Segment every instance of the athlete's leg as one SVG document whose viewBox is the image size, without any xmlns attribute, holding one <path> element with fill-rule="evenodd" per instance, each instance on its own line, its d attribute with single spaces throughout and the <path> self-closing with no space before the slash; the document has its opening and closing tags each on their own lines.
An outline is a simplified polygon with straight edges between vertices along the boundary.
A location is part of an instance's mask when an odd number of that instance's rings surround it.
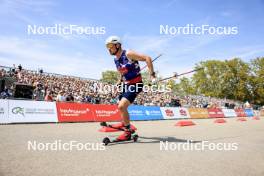
<svg viewBox="0 0 264 176">
<path fill-rule="evenodd" d="M 130 124 L 130 120 L 128 110 L 128 106 L 130 105 L 130 101 L 124 97 L 119 101 L 118 106 L 118 108 L 119 110 L 124 123 L 124 126 L 126 126 Z"/>
<path fill-rule="evenodd" d="M 133 103 L 137 95 L 141 90 L 137 91 L 135 91 L 135 87 L 132 86 L 132 89 L 127 91 L 123 92 L 121 96 L 122 97 L 119 102 L 118 107 L 119 110 L 123 119 L 123 121 L 125 129 L 124 133 L 119 136 L 118 136 L 116 140 L 119 141 L 126 140 L 130 140 L 131 138 L 131 136 L 135 131 L 130 128 L 130 119 L 128 111 L 128 106 Z"/>
</svg>

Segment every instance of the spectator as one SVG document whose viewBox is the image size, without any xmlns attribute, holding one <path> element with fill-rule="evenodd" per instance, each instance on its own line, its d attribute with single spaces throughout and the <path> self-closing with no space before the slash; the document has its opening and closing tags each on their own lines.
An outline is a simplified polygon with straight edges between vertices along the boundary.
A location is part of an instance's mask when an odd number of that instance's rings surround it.
<svg viewBox="0 0 264 176">
<path fill-rule="evenodd" d="M 53 74 L 41 73 L 39 69 L 39 71 L 31 71 L 23 69 L 21 65 L 21 69 L 15 67 L 15 64 L 13 68 L 0 69 L 0 77 L 12 77 L 20 83 L 32 85 L 35 87 L 34 92 L 34 99 L 39 100 L 44 100 L 69 101 L 90 103 L 97 104 L 101 103 L 104 104 L 117 104 L 117 95 L 112 94 L 105 92 L 94 91 L 94 85 L 102 84 L 103 86 L 107 84 L 95 80 L 83 79 L 75 77 Z M 177 95 L 172 92 L 167 92 L 163 93 L 159 92 L 141 92 L 138 96 L 134 103 L 138 105 L 143 105 L 168 106 L 187 107 L 185 108 L 194 107 L 225 107 L 225 106 L 229 108 L 242 107 L 242 103 L 226 99 L 220 99 L 211 97 L 207 97 L 203 95 L 190 95 L 186 96 L 182 95 Z M 3 90 L 1 98 L 6 97 L 12 96 L 12 89 L 8 89 L 8 94 Z M 45 93 L 45 90 L 50 90 Z"/>
<path fill-rule="evenodd" d="M 51 101 L 53 101 L 52 92 L 48 90 L 46 96 L 45 97 L 45 101 L 53 102 Z"/>
<path fill-rule="evenodd" d="M 57 96 L 56 101 L 61 102 L 65 102 L 66 100 L 66 98 L 64 96 L 64 91 L 60 91 L 58 95 Z"/>
<path fill-rule="evenodd" d="M 0 94 L 0 98 L 5 99 L 7 99 L 11 97 L 12 95 L 11 91 L 9 90 L 11 89 L 5 88 Z"/>
<path fill-rule="evenodd" d="M 37 82 L 36 87 L 34 90 L 33 94 L 34 100 L 39 101 L 44 101 L 45 96 L 45 92 L 42 84 L 38 83 Z"/>
<path fill-rule="evenodd" d="M 68 94 L 66 97 L 66 101 L 69 102 L 74 102 L 74 98 L 72 94 L 72 93 Z"/>
</svg>

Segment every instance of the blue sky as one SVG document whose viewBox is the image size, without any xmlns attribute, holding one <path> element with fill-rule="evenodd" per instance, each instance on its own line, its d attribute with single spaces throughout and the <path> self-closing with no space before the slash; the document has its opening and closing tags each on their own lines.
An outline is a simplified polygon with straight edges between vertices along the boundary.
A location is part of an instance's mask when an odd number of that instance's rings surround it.
<svg viewBox="0 0 264 176">
<path fill-rule="evenodd" d="M 0 65 L 12 66 L 14 64 L 21 64 L 26 68 L 36 70 L 41 67 L 47 72 L 51 72 L 98 79 L 101 77 L 101 72 L 107 70 L 115 70 L 113 59 L 108 53 L 104 45 L 104 40 L 110 35 L 118 35 L 122 38 L 124 48 L 134 50 L 155 57 L 160 53 L 164 55 L 155 62 L 155 69 L 163 76 L 170 76 L 174 71 L 179 73 L 190 70 L 200 61 L 210 59 L 218 59 L 223 60 L 238 57 L 246 61 L 259 56 L 264 56 L 264 19 L 264 0 L 258 0 L 245 1 L 211 0 L 198 1 L 194 0 L 165 0 L 161 1 L 155 0 L 142 1 L 138 0 L 111 0 L 83 1 L 79 0 L 71 1 L 58 0 L 54 1 L 46 0 L 0 0 Z M 27 25 L 53 26 L 54 24 L 88 26 L 105 26 L 105 35 L 27 35 Z M 204 25 L 217 26 L 238 26 L 238 35 L 160 35 L 160 25 L 166 25 L 179 27 L 191 24 L 198 26 Z"/>
</svg>

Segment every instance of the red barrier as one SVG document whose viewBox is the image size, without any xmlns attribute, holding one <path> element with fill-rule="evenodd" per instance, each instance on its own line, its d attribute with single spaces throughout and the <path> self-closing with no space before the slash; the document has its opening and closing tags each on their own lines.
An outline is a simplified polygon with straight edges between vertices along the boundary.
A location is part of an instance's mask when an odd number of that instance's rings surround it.
<svg viewBox="0 0 264 176">
<path fill-rule="evenodd" d="M 58 121 L 61 122 L 79 122 L 90 121 L 94 121 L 94 119 L 93 110 L 94 106 L 90 104 L 69 103 L 68 103 L 56 103 L 57 110 L 58 116 Z"/>
<path fill-rule="evenodd" d="M 223 118 L 224 117 L 224 113 L 223 112 L 220 108 L 209 108 L 208 111 L 209 118 Z"/>
<path fill-rule="evenodd" d="M 189 120 L 181 120 L 183 121 L 179 121 L 174 125 L 177 126 L 181 126 L 179 127 L 186 126 L 191 126 L 196 125 L 193 121 Z"/>
<path fill-rule="evenodd" d="M 226 120 L 224 119 L 217 119 L 213 122 L 216 123 L 226 123 Z"/>
<path fill-rule="evenodd" d="M 236 108 L 238 109 L 234 109 L 237 115 L 237 117 L 247 117 L 246 113 L 245 112 L 242 108 Z"/>
</svg>

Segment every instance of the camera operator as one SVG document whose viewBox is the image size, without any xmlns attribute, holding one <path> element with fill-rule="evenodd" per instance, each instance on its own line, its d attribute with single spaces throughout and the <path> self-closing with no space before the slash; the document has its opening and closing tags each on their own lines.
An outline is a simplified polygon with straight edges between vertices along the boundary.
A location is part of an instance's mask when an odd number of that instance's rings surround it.
<svg viewBox="0 0 264 176">
<path fill-rule="evenodd" d="M 39 101 L 44 101 L 45 92 L 44 87 L 41 83 L 37 82 L 36 87 L 34 90 L 33 94 L 34 100 Z"/>
</svg>

